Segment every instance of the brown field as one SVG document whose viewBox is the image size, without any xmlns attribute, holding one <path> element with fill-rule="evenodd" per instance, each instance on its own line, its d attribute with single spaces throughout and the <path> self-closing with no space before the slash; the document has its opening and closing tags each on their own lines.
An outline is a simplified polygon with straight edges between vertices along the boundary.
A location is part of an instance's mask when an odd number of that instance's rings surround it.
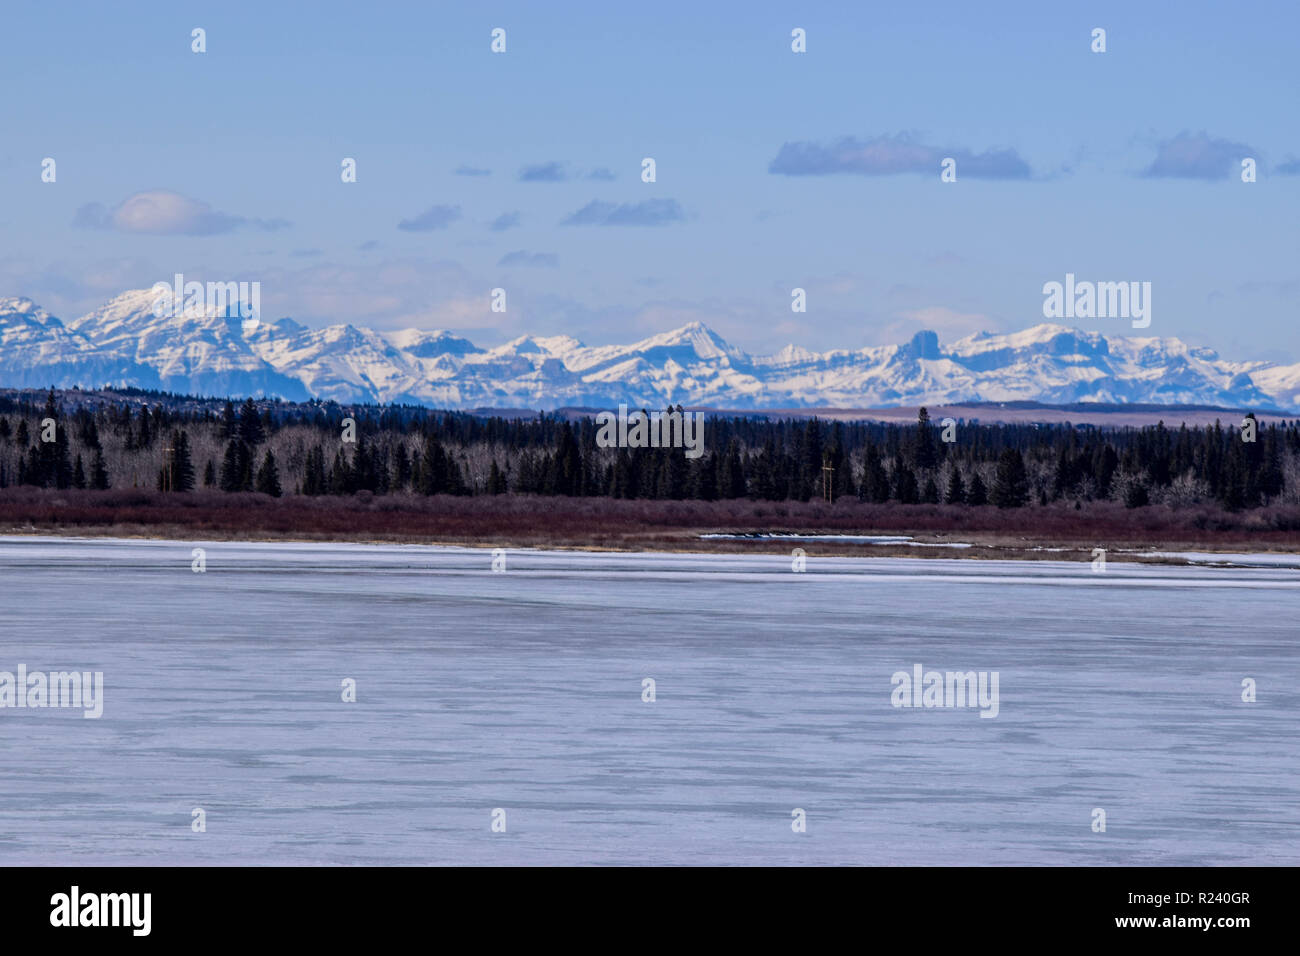
<svg viewBox="0 0 1300 956">
<path fill-rule="evenodd" d="M 1184 424 L 1190 427 L 1212 427 L 1217 422 L 1226 427 L 1237 425 L 1248 411 L 1262 424 L 1293 422 L 1300 416 L 1248 409 L 1232 409 L 1196 406 L 1132 405 L 1082 403 L 1071 405 L 1048 405 L 1030 402 L 1003 403 L 933 404 L 926 406 L 931 422 L 938 422 L 947 417 L 987 425 L 1005 424 L 1092 425 L 1110 428 L 1139 428 L 1163 422 L 1167 428 L 1175 429 Z M 819 407 L 815 408 L 731 409 L 709 406 L 690 406 L 688 410 L 725 417 L 762 418 L 773 420 L 818 418 L 825 421 L 858 422 L 881 422 L 899 425 L 915 425 L 921 405 L 868 408 Z M 474 409 L 474 414 L 494 414 L 509 418 L 534 417 L 537 411 L 518 409 L 485 409 Z M 564 407 L 556 411 L 572 421 L 592 417 L 600 409 L 581 407 Z"/>
<path fill-rule="evenodd" d="M 1283 505 L 1232 514 L 1213 507 L 1128 509 L 1111 502 L 1086 503 L 1077 511 L 1071 502 L 1003 511 L 990 506 L 869 504 L 847 499 L 835 502 L 673 501 L 507 495 L 471 497 L 419 496 L 285 497 L 205 491 L 173 495 L 141 490 L 83 491 L 22 488 L 0 490 L 0 534 L 47 534 L 194 539 L 361 541 L 459 545 L 483 547 L 677 551 L 786 554 L 797 544 L 810 555 L 905 555 L 919 557 L 1087 559 L 1094 548 L 1168 550 L 1300 552 L 1300 507 Z M 701 540 L 699 534 L 711 532 L 749 533 L 904 534 L 926 542 L 970 542 L 970 549 L 930 548 L 825 541 Z"/>
<path fill-rule="evenodd" d="M 1173 430 L 1184 424 L 1190 427 L 1212 427 L 1217 421 L 1227 428 L 1239 423 L 1249 409 L 1239 410 L 1150 406 L 1127 407 L 1108 405 L 1095 408 L 1039 406 L 1031 407 L 1010 403 L 1002 406 L 993 404 L 933 405 L 927 408 L 931 421 L 936 423 L 946 417 L 984 424 L 1055 424 L 1094 425 L 1112 428 L 1155 426 L 1160 421 Z M 781 409 L 758 412 L 727 412 L 723 414 L 740 416 L 751 415 L 773 418 L 806 418 L 814 415 L 824 420 L 886 422 L 908 426 L 916 422 L 919 406 L 885 408 L 863 408 Z M 1256 418 L 1262 425 L 1295 420 L 1297 416 L 1255 411 Z"/>
</svg>

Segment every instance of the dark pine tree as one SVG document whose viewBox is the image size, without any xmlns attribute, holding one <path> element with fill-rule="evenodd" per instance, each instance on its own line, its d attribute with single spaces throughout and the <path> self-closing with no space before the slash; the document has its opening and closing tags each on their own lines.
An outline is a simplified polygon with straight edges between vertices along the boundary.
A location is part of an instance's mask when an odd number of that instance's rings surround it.
<svg viewBox="0 0 1300 956">
<path fill-rule="evenodd" d="M 95 490 L 109 490 L 110 482 L 103 454 L 102 449 L 96 449 L 94 458 L 92 462 L 90 477 L 90 489 Z"/>
<path fill-rule="evenodd" d="M 891 495 L 889 478 L 881 460 L 878 447 L 873 443 L 869 443 L 865 450 L 863 476 L 860 488 L 860 499 L 876 503 L 882 503 L 888 500 Z"/>
<path fill-rule="evenodd" d="M 278 468 L 273 453 L 268 449 L 265 454 L 261 466 L 258 471 L 256 481 L 256 491 L 278 498 L 282 495 L 282 491 Z"/>
<path fill-rule="evenodd" d="M 240 440 L 246 445 L 252 447 L 261 443 L 265 437 L 263 422 L 253 399 L 249 396 L 241 406 L 238 428 Z"/>
<path fill-rule="evenodd" d="M 397 490 L 404 490 L 409 486 L 411 479 L 411 465 L 404 440 L 397 444 L 393 478 L 391 482 L 392 487 Z"/>
<path fill-rule="evenodd" d="M 918 502 L 919 496 L 918 484 L 914 473 L 899 455 L 894 460 L 894 497 L 902 504 L 914 504 Z"/>
<path fill-rule="evenodd" d="M 991 502 L 999 508 L 1010 508 L 1023 507 L 1029 500 L 1029 485 L 1023 457 L 1017 449 L 1007 448 L 1002 453 L 998 462 L 993 488 L 990 497 Z"/>
<path fill-rule="evenodd" d="M 318 496 L 326 493 L 328 489 L 324 465 L 323 448 L 318 444 L 308 451 L 306 457 L 302 493 L 311 496 Z"/>
<path fill-rule="evenodd" d="M 914 462 L 918 471 L 924 473 L 934 467 L 937 459 L 928 411 L 925 407 L 920 407 L 918 415 L 917 430 L 914 449 Z"/>
<path fill-rule="evenodd" d="M 222 412 L 222 437 L 228 440 L 234 439 L 238 437 L 239 431 L 238 419 L 235 410 L 231 401 L 227 399 Z"/>
<path fill-rule="evenodd" d="M 1148 506 L 1150 502 L 1149 494 L 1145 484 L 1135 479 L 1128 486 L 1125 492 L 1124 501 L 1126 508 L 1134 509 Z"/>
<path fill-rule="evenodd" d="M 740 498 L 746 496 L 746 483 L 739 442 L 733 438 L 729 444 L 722 477 L 722 497 L 730 499 Z"/>
<path fill-rule="evenodd" d="M 559 437 L 557 450 L 550 460 L 546 484 L 546 489 L 549 494 L 571 496 L 582 494 L 582 458 L 571 426 L 566 422 L 559 428 Z"/>
<path fill-rule="evenodd" d="M 244 490 L 243 477 L 243 455 L 241 455 L 241 443 L 236 440 L 231 440 L 227 445 L 224 455 L 220 473 L 219 486 L 222 491 L 232 493 Z"/>
<path fill-rule="evenodd" d="M 956 462 L 951 462 L 950 467 L 947 486 L 944 499 L 947 504 L 965 504 L 966 494 L 961 474 Z"/>
<path fill-rule="evenodd" d="M 147 405 L 142 405 L 140 410 L 137 443 L 140 448 L 148 448 L 152 444 L 153 438 L 153 430 L 151 427 L 151 417 Z"/>
<path fill-rule="evenodd" d="M 187 492 L 194 489 L 195 477 L 187 431 L 177 430 L 171 435 L 171 444 L 170 461 L 164 465 L 165 476 L 160 480 L 160 488 L 176 492 Z"/>
</svg>

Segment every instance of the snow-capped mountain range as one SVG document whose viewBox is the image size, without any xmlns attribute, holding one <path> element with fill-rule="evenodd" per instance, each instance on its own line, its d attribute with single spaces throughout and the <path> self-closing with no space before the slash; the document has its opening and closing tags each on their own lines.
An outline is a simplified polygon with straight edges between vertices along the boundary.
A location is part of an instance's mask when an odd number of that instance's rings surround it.
<svg viewBox="0 0 1300 956">
<path fill-rule="evenodd" d="M 729 409 L 842 407 L 851 408 L 991 402 L 1203 404 L 1248 409 L 1300 410 L 1300 365 L 1228 361 L 1209 349 L 1188 346 L 1176 338 L 1110 336 L 1046 323 L 1012 334 L 977 333 L 944 346 L 934 332 L 922 331 L 905 344 L 816 353 L 792 345 L 771 356 L 749 355 L 696 322 L 631 344 L 588 347 L 570 336 L 524 337 L 487 350 L 449 332 L 410 330 L 383 333 L 347 324 L 312 330 L 286 317 L 245 331 L 238 316 L 156 317 L 151 289 L 121 293 L 101 308 L 66 324 L 25 298 L 0 299 L 0 387 L 136 387 L 207 396 L 277 396 L 290 400 L 326 399 L 346 403 L 408 403 L 440 408 L 664 407 L 667 403 Z"/>
</svg>

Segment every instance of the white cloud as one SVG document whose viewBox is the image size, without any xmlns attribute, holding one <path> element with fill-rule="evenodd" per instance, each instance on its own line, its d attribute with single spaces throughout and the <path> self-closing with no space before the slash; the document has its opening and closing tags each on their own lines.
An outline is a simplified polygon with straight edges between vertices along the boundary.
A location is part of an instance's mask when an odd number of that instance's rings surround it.
<svg viewBox="0 0 1300 956">
<path fill-rule="evenodd" d="M 161 235 L 186 235 L 199 236 L 226 233 L 245 225 L 271 231 L 290 225 L 285 220 L 262 220 L 227 214 L 213 209 L 210 204 L 167 190 L 151 190 L 133 194 L 111 210 L 99 203 L 86 204 L 78 209 L 74 219 L 74 225 L 89 228 L 114 229 L 122 232 Z"/>
</svg>

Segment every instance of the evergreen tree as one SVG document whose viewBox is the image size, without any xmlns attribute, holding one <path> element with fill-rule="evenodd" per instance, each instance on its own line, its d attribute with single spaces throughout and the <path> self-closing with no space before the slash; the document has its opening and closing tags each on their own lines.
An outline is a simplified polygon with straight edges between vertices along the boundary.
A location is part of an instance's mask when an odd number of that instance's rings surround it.
<svg viewBox="0 0 1300 956">
<path fill-rule="evenodd" d="M 935 504 L 939 503 L 939 492 L 933 477 L 928 477 L 922 493 L 921 499 L 924 503 L 931 504 Z"/>
<path fill-rule="evenodd" d="M 216 474 L 213 460 L 208 458 L 204 473 L 203 483 L 205 488 L 210 488 L 215 486 L 217 482 Z"/>
<path fill-rule="evenodd" d="M 111 487 L 102 450 L 97 448 L 91 467 L 90 486 L 92 490 L 107 490 Z"/>
<path fill-rule="evenodd" d="M 1029 498 L 1029 484 L 1023 458 L 1020 452 L 1013 448 L 1007 448 L 1002 453 L 999 459 L 990 499 L 993 504 L 1000 508 L 1012 508 L 1025 506 Z"/>
<path fill-rule="evenodd" d="M 222 491 L 230 493 L 245 491 L 245 462 L 247 455 L 245 446 L 237 440 L 231 440 L 227 445 L 224 455 L 220 473 L 219 486 Z"/>
<path fill-rule="evenodd" d="M 1240 510 L 1247 505 L 1246 482 L 1241 456 L 1229 451 L 1218 482 L 1220 488 L 1218 497 L 1224 508 L 1230 511 Z"/>
<path fill-rule="evenodd" d="M 1108 443 L 1097 446 L 1093 462 L 1093 475 L 1097 484 L 1098 496 L 1102 498 L 1109 497 L 1110 493 L 1112 480 L 1119 463 L 1115 450 Z"/>
<path fill-rule="evenodd" d="M 950 465 L 947 487 L 944 499 L 947 504 L 960 504 L 965 503 L 966 493 L 960 471 L 954 460 Z"/>
<path fill-rule="evenodd" d="M 254 400 L 250 397 L 245 400 L 241 408 L 238 427 L 240 441 L 251 447 L 261 444 L 265 437 L 263 424 Z"/>
<path fill-rule="evenodd" d="M 73 480 L 73 487 L 79 489 L 85 489 L 88 485 L 81 454 L 77 454 L 75 461 Z"/>
<path fill-rule="evenodd" d="M 55 485 L 59 488 L 67 488 L 73 485 L 74 475 L 70 445 L 66 429 L 59 430 L 56 447 Z"/>
<path fill-rule="evenodd" d="M 364 434 L 358 434 L 350 467 L 350 474 L 351 485 L 348 490 L 352 492 L 363 490 L 375 491 L 378 483 L 375 464 L 375 457 L 366 441 Z"/>
<path fill-rule="evenodd" d="M 262 464 L 257 474 L 256 485 L 256 491 L 278 498 L 282 495 L 279 473 L 273 453 L 268 449 L 265 454 Z"/>
<path fill-rule="evenodd" d="M 316 496 L 324 494 L 329 490 L 324 468 L 324 457 L 322 448 L 319 444 L 309 450 L 306 457 L 302 490 L 303 495 Z"/>
<path fill-rule="evenodd" d="M 147 448 L 151 446 L 153 439 L 153 431 L 151 428 L 150 413 L 147 405 L 142 405 L 140 410 L 137 443 L 140 448 Z"/>
<path fill-rule="evenodd" d="M 101 444 L 94 415 L 85 409 L 81 409 L 78 414 L 79 435 L 82 445 L 91 450 L 99 448 Z"/>
<path fill-rule="evenodd" d="M 29 450 L 25 461 L 20 454 L 19 463 L 19 483 L 44 487 L 44 471 L 38 449 L 33 445 Z"/>
<path fill-rule="evenodd" d="M 670 448 L 664 451 L 663 497 L 675 500 L 681 500 L 687 497 L 689 470 L 688 461 L 685 457 L 683 450 Z"/>
<path fill-rule="evenodd" d="M 914 450 L 914 460 L 917 470 L 923 473 L 934 467 L 936 460 L 936 454 L 928 411 L 925 407 L 921 407 L 918 414 L 917 431 Z"/>
<path fill-rule="evenodd" d="M 967 504 L 974 506 L 982 506 L 988 503 L 986 487 L 978 471 L 976 471 L 971 479 L 970 488 L 967 498 Z"/>
<path fill-rule="evenodd" d="M 739 442 L 733 438 L 729 444 L 722 477 L 722 497 L 730 499 L 745 497 L 746 493 L 746 483 Z"/>
<path fill-rule="evenodd" d="M 172 432 L 170 448 L 169 461 L 165 462 L 159 485 L 160 490 L 168 490 L 176 492 L 187 492 L 194 489 L 195 477 L 191 456 L 188 435 L 183 429 Z"/>
<path fill-rule="evenodd" d="M 440 442 L 431 435 L 426 435 L 416 490 L 425 496 L 448 493 L 450 489 L 448 462 L 447 456 Z M 541 491 L 546 477 L 534 475 L 530 475 L 536 486 L 530 490 Z"/>
<path fill-rule="evenodd" d="M 1141 481 L 1135 480 L 1130 482 L 1125 491 L 1124 502 L 1126 507 L 1131 509 L 1148 506 L 1150 502 L 1148 490 Z"/>
<path fill-rule="evenodd" d="M 777 472 L 780 465 L 773 438 L 769 435 L 754 464 L 753 473 L 753 493 L 755 498 L 762 500 L 778 500 L 785 497 L 784 491 L 778 492 L 777 483 Z M 712 471 L 715 476 L 719 476 L 719 463 L 715 460 L 712 465 Z M 719 482 L 715 480 L 713 488 L 715 498 L 720 492 Z M 712 457 L 716 459 L 716 452 Z"/>
<path fill-rule="evenodd" d="M 907 466 L 900 455 L 895 457 L 894 464 L 894 497 L 902 504 L 916 504 L 919 499 L 919 492 L 916 477 L 911 468 Z"/>
<path fill-rule="evenodd" d="M 881 460 L 878 448 L 875 444 L 869 443 L 866 448 L 862 483 L 860 487 L 860 496 L 862 500 L 880 503 L 887 501 L 891 495 L 889 478 Z"/>
<path fill-rule="evenodd" d="M 448 491 L 454 495 L 464 495 L 469 494 L 470 490 L 465 481 L 460 464 L 455 460 L 454 456 L 449 453 L 447 457 L 447 469 Z"/>
<path fill-rule="evenodd" d="M 73 472 L 66 427 L 58 427 L 59 411 L 52 388 L 48 394 L 39 424 L 39 444 L 31 449 L 26 470 L 26 483 L 45 487 L 67 488 L 72 484 Z"/>
<path fill-rule="evenodd" d="M 330 471 L 328 479 L 328 489 L 331 494 L 338 495 L 352 494 L 357 488 L 355 482 L 355 474 L 351 465 L 341 447 L 336 452 Z"/>
<path fill-rule="evenodd" d="M 803 433 L 802 448 L 802 464 L 801 473 L 796 476 L 797 484 L 796 496 L 799 500 L 808 501 L 814 494 L 821 497 L 822 469 L 826 459 L 823 450 L 821 422 L 813 417 L 806 422 Z"/>
<path fill-rule="evenodd" d="M 691 491 L 691 497 L 706 501 L 713 501 L 718 499 L 719 465 L 719 456 L 715 453 L 709 453 L 693 461 L 691 468 L 691 476 L 689 484 Z M 762 497 L 755 491 L 755 497 Z"/>
<path fill-rule="evenodd" d="M 550 457 L 548 472 L 545 483 L 547 492 L 551 494 L 570 496 L 582 494 L 582 474 L 583 470 L 581 455 L 571 427 L 566 421 L 559 429 L 558 447 L 554 455 Z M 448 491 L 451 484 L 450 468 L 448 470 Z"/>
<path fill-rule="evenodd" d="M 404 440 L 398 443 L 392 485 L 395 489 L 403 490 L 409 486 L 411 479 L 411 466 Z"/>
<path fill-rule="evenodd" d="M 1069 493 L 1077 482 L 1074 468 L 1074 464 L 1066 447 L 1062 447 L 1059 452 L 1053 482 L 1053 497 L 1061 497 Z"/>
<path fill-rule="evenodd" d="M 222 414 L 222 437 L 229 440 L 239 437 L 239 428 L 237 416 L 231 401 L 227 400 L 225 403 Z"/>
</svg>

